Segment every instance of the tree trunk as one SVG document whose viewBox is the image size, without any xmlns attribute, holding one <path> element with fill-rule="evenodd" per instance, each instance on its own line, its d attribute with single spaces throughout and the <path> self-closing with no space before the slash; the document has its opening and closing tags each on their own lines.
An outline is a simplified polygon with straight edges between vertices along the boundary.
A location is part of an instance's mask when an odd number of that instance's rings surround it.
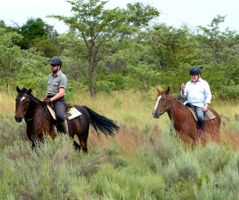
<svg viewBox="0 0 239 200">
<path fill-rule="evenodd" d="M 89 84 L 90 96 L 94 96 L 95 94 L 94 84 L 95 82 L 94 71 L 95 67 L 94 65 L 96 64 L 92 63 L 89 63 L 88 75 L 89 77 Z"/>
</svg>

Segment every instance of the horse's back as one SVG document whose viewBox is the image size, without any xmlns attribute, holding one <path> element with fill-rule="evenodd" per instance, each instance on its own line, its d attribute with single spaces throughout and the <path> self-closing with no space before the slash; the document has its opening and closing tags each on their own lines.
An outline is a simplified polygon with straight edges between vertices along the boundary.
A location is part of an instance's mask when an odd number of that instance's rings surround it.
<svg viewBox="0 0 239 200">
<path fill-rule="evenodd" d="M 81 112 L 83 117 L 90 118 L 89 114 L 87 110 L 84 106 L 78 105 L 74 105 L 75 108 L 80 112 Z"/>
<path fill-rule="evenodd" d="M 221 118 L 218 112 L 216 111 L 212 108 L 210 108 L 210 111 L 216 116 L 215 119 L 218 123 L 220 127 L 221 122 Z"/>
</svg>

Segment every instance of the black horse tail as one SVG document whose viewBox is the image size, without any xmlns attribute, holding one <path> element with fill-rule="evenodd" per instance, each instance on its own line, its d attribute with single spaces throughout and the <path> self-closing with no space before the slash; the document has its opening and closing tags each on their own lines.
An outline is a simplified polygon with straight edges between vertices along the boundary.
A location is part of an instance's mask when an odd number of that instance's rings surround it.
<svg viewBox="0 0 239 200">
<path fill-rule="evenodd" d="M 90 116 L 91 122 L 91 123 L 96 131 L 100 130 L 102 132 L 106 135 L 113 135 L 119 128 L 115 123 L 114 121 L 108 118 L 97 113 L 89 108 L 85 106 L 83 106 L 88 112 Z"/>
</svg>

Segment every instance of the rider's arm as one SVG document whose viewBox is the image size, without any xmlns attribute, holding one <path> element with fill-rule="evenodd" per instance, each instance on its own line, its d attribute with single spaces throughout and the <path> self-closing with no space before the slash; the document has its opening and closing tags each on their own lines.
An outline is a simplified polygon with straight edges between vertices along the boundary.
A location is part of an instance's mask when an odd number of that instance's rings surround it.
<svg viewBox="0 0 239 200">
<path fill-rule="evenodd" d="M 52 102 L 59 99 L 65 95 L 65 88 L 61 87 L 59 90 L 59 92 L 54 95 L 54 96 L 50 98 L 51 102 Z"/>
<path fill-rule="evenodd" d="M 67 86 L 67 80 L 66 76 L 63 76 L 59 84 L 59 88 L 60 86 L 58 93 L 57 93 L 52 97 L 50 99 L 51 102 L 59 99 L 65 95 L 65 90 Z"/>
<path fill-rule="evenodd" d="M 182 84 L 181 87 L 181 89 L 180 94 L 182 98 L 187 99 L 188 94 L 187 90 L 188 92 L 187 86 L 188 88 L 187 84 L 188 86 L 188 82 L 186 85 Z"/>
</svg>

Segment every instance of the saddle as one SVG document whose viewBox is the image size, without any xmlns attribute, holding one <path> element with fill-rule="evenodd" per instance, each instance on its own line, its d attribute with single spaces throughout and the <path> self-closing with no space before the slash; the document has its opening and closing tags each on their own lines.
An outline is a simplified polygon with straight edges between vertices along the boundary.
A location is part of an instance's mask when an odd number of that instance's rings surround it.
<svg viewBox="0 0 239 200">
<path fill-rule="evenodd" d="M 215 118 L 216 118 L 216 117 L 210 109 L 208 109 L 205 113 L 205 122 L 207 120 L 211 120 Z M 187 109 L 190 110 L 190 111 L 192 114 L 195 120 L 198 121 L 196 113 L 194 109 L 188 105 L 186 105 Z"/>
<path fill-rule="evenodd" d="M 66 117 L 70 120 L 71 120 L 81 115 L 82 113 L 75 108 L 75 107 L 68 104 L 65 104 L 65 109 L 66 107 L 65 113 Z M 47 107 L 50 113 L 54 120 L 56 120 L 56 116 L 55 111 L 53 104 L 49 104 L 48 106 L 47 104 Z"/>
</svg>

